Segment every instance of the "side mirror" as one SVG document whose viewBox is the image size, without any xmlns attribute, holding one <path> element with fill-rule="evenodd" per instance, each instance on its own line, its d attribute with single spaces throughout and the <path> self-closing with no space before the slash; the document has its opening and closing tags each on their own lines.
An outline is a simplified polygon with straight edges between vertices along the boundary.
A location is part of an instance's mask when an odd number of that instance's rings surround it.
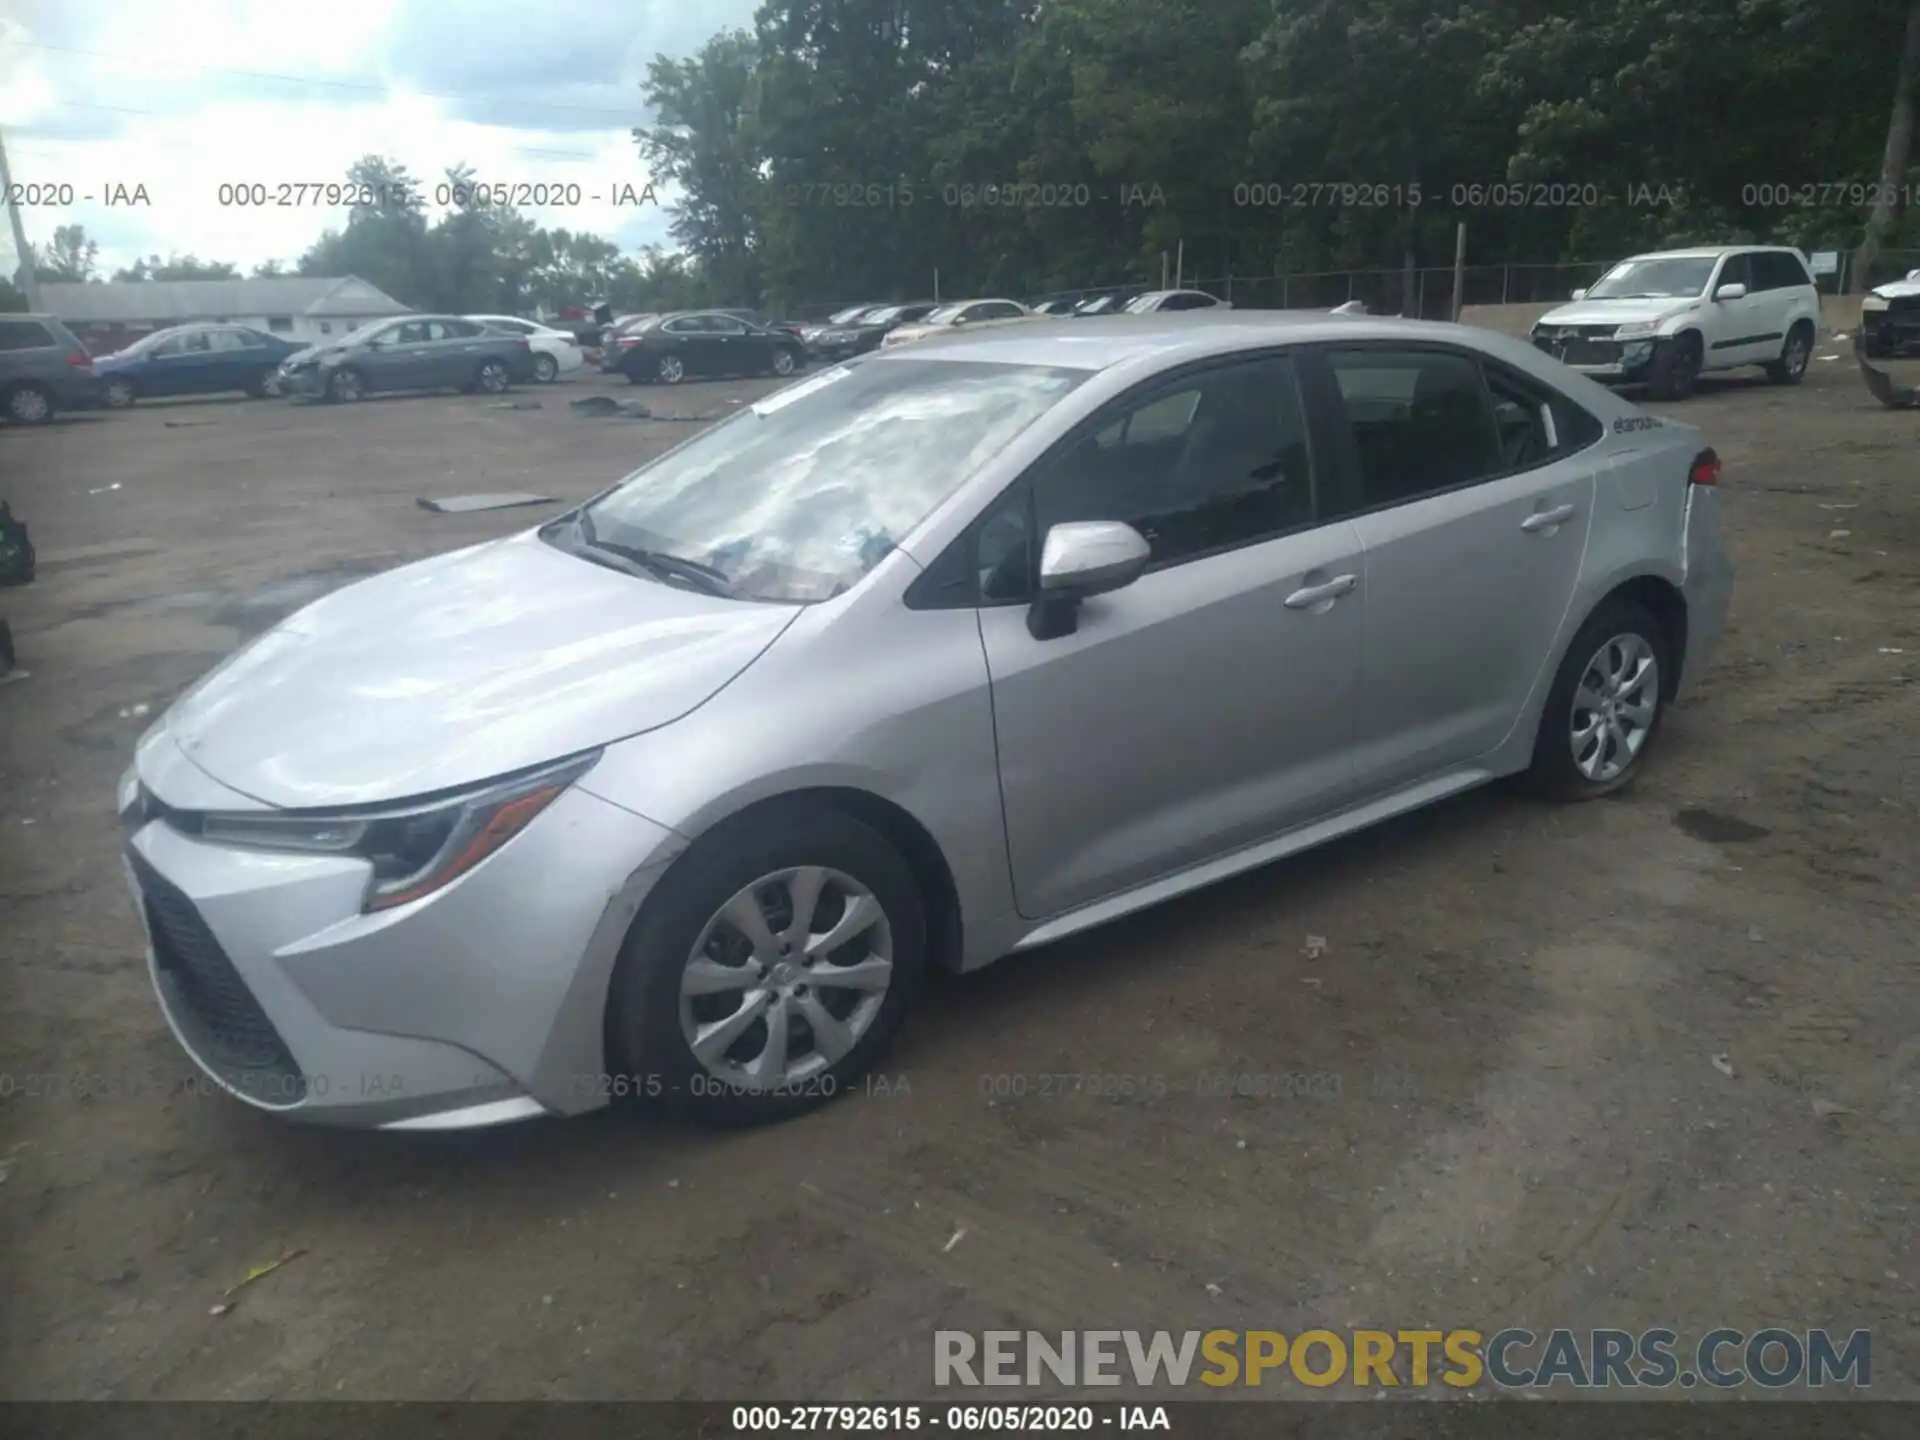
<svg viewBox="0 0 1920 1440">
<path fill-rule="evenodd" d="M 1570 298 L 1575 301 L 1579 301 L 1584 299 L 1588 292 L 1586 288 L 1578 288 L 1570 291 Z"/>
<path fill-rule="evenodd" d="M 1029 611 L 1028 628 L 1035 639 L 1050 639 L 1073 633 L 1077 625 L 1078 608 L 1085 599 L 1129 586 L 1143 573 L 1152 552 L 1148 541 L 1130 525 L 1115 521 L 1067 522 L 1050 527 L 1043 546 L 1039 577 L 1040 595 Z"/>
<path fill-rule="evenodd" d="M 1719 287 L 1715 292 L 1714 297 L 1715 301 L 1727 301 L 1736 300 L 1747 295 L 1748 291 L 1744 284 L 1736 283 L 1730 283 Z"/>
</svg>

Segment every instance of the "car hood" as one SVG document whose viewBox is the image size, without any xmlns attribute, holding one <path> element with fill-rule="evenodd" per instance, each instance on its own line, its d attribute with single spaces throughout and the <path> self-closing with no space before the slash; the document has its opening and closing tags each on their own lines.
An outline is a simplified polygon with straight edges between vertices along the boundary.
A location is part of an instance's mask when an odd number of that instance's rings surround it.
<svg viewBox="0 0 1920 1440">
<path fill-rule="evenodd" d="M 696 709 L 749 665 L 790 623 L 800 608 L 714 598 L 610 570 L 549 546 L 530 533 L 423 560 L 348 586 L 312 604 L 234 655 L 175 703 L 161 724 L 200 768 L 228 787 L 275 807 L 324 807 L 402 799 L 472 783 L 589 749 L 669 723 Z"/>
<path fill-rule="evenodd" d="M 1584 300 L 1560 307 L 1545 313 L 1535 324 L 1544 326 L 1592 326 L 1661 321 L 1694 308 L 1699 301 L 1689 298 L 1656 298 L 1658 299 Z"/>
<path fill-rule="evenodd" d="M 1887 283 L 1874 288 L 1870 293 L 1875 296 L 1886 299 L 1920 297 L 1920 279 L 1904 279 Z"/>
</svg>

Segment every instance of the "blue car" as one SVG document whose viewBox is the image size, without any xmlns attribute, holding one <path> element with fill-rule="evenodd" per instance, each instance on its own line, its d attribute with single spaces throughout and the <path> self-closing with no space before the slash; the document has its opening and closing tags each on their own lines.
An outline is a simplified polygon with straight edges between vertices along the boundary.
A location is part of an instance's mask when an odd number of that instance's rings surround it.
<svg viewBox="0 0 1920 1440">
<path fill-rule="evenodd" d="M 154 332 L 125 349 L 95 360 L 93 367 L 101 383 L 103 401 L 109 408 L 126 408 L 138 399 L 234 392 L 260 396 L 272 393 L 274 376 L 283 359 L 304 347 L 259 330 L 233 324 L 192 324 Z"/>
</svg>

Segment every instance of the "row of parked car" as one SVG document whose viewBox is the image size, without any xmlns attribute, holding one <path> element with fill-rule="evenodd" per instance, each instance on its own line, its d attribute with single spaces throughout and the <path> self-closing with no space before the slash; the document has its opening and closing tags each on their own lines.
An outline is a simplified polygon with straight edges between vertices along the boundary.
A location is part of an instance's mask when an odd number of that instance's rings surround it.
<svg viewBox="0 0 1920 1440">
<path fill-rule="evenodd" d="M 226 393 L 302 395 L 344 402 L 378 391 L 454 388 L 496 393 L 515 383 L 552 382 L 584 365 L 583 349 L 569 332 L 515 317 L 416 315 L 382 319 L 319 345 L 305 346 L 251 327 L 227 323 L 190 323 L 154 332 L 122 350 L 95 358 L 57 317 L 41 314 L 0 316 L 0 415 L 16 423 L 42 423 L 63 409 L 126 408 L 143 399 Z"/>
</svg>

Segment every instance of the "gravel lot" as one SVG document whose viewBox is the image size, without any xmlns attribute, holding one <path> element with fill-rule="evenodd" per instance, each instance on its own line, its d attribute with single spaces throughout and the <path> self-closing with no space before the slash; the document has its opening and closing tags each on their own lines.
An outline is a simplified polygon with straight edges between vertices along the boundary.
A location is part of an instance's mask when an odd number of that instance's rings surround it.
<svg viewBox="0 0 1920 1440">
<path fill-rule="evenodd" d="M 1448 1327 L 1872 1327 L 1875 1394 L 1920 1394 L 1915 1196 L 1920 1196 L 1920 893 L 1920 417 L 1875 408 L 1846 361 L 1820 363 L 1797 391 L 1723 380 L 1674 410 L 1719 447 L 1739 588 L 1716 670 L 1669 722 L 1650 773 L 1621 798 L 1557 812 L 1499 790 L 1478 793 L 937 990 L 867 1093 L 779 1129 L 716 1136 L 634 1110 L 441 1140 L 303 1130 L 197 1092 L 151 996 L 119 860 L 112 787 L 148 717 L 240 640 L 351 577 L 521 527 L 551 510 L 437 517 L 416 496 L 514 488 L 579 499 L 688 432 L 689 422 L 575 418 L 566 400 L 602 389 L 696 417 L 723 413 L 772 381 L 632 391 L 592 376 L 514 397 L 537 410 L 460 397 L 381 399 L 349 410 L 268 402 L 175 403 L 0 434 L 0 484 L 41 548 L 41 579 L 0 596 L 31 678 L 0 691 L 0 1266 L 0 1396 L 21 1397 L 915 1398 L 930 1395 L 933 1329 Z M 1194 1087 L 1212 1074 L 1323 1077 L 1307 1096 L 1204 1097 Z M 1160 1077 L 1164 1096 L 1057 1092 L 1044 1075 Z M 298 1257 L 223 1302 L 251 1267 L 292 1251 Z"/>
</svg>

